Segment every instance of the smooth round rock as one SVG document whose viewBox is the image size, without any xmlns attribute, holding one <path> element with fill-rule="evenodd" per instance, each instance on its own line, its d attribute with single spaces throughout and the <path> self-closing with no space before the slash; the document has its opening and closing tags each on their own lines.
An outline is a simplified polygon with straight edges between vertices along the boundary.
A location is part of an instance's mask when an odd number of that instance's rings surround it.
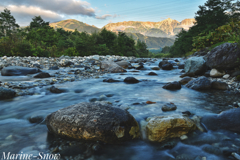
<svg viewBox="0 0 240 160">
<path fill-rule="evenodd" d="M 137 78 L 131 77 L 126 77 L 124 80 L 124 82 L 129 83 L 139 83 L 139 80 L 135 79 Z"/>
</svg>

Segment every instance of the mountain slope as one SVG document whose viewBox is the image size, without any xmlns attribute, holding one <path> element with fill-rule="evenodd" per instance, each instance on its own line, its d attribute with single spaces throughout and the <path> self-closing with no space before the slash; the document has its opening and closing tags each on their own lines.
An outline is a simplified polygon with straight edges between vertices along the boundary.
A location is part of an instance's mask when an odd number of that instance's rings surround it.
<svg viewBox="0 0 240 160">
<path fill-rule="evenodd" d="M 173 45 L 174 41 L 174 40 L 170 38 L 154 37 L 145 36 L 139 33 L 126 33 L 127 36 L 132 37 L 136 42 L 139 38 L 140 41 L 144 41 L 148 47 L 149 48 L 162 48 L 166 46 L 170 46 Z"/>
<path fill-rule="evenodd" d="M 106 29 L 115 32 L 119 32 L 119 31 L 123 32 L 140 33 L 146 36 L 159 37 L 173 37 L 183 29 L 188 30 L 194 24 L 195 20 L 196 19 L 184 19 L 183 21 L 179 22 L 170 18 L 167 19 L 159 22 L 149 22 L 131 21 L 127 21 L 115 23 L 110 23 L 104 26 Z"/>
<path fill-rule="evenodd" d="M 69 20 L 65 20 L 54 23 L 50 23 L 49 25 L 54 28 L 56 29 L 59 28 L 63 28 L 64 30 L 73 31 L 76 29 L 80 32 L 82 32 L 86 31 L 87 33 L 91 33 L 98 32 L 100 29 L 94 26 L 89 25 L 85 23 L 72 19 L 67 19 Z"/>
</svg>

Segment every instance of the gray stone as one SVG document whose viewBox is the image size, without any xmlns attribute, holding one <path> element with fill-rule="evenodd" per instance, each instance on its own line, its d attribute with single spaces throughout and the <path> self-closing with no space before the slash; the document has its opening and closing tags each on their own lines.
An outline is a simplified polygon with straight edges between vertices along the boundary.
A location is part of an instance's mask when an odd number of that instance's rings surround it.
<svg viewBox="0 0 240 160">
<path fill-rule="evenodd" d="M 191 81 L 186 84 L 186 87 L 196 90 L 202 90 L 211 89 L 211 81 L 207 78 L 203 76 L 200 77 L 195 79 Z"/>
<path fill-rule="evenodd" d="M 106 102 L 97 102 L 93 103 L 81 103 L 70 106 L 59 110 L 51 114 L 46 117 L 46 123 L 48 128 L 50 132 L 55 134 L 59 136 L 73 139 L 78 140 L 83 140 L 102 141 L 106 143 L 116 143 L 133 139 L 139 137 L 140 133 L 138 124 L 132 115 L 128 111 L 118 108 L 114 107 Z"/>
<path fill-rule="evenodd" d="M 172 82 L 168 83 L 167 84 L 162 87 L 162 88 L 166 89 L 173 90 L 181 89 L 181 83 L 177 81 Z"/>
<path fill-rule="evenodd" d="M 212 87 L 213 89 L 226 90 L 228 89 L 228 84 L 224 82 L 218 81 L 213 81 L 212 83 Z"/>
<path fill-rule="evenodd" d="M 203 58 L 204 57 L 192 57 L 190 58 L 186 61 L 184 69 L 186 73 L 193 73 L 197 75 L 203 74 L 206 70 L 207 69 L 206 62 Z"/>
<path fill-rule="evenodd" d="M 128 64 L 130 63 L 124 60 L 121 60 L 123 61 L 119 61 L 115 63 L 117 64 L 123 68 L 126 69 L 128 68 L 130 64 Z"/>
<path fill-rule="evenodd" d="M 224 76 L 225 74 L 225 72 L 224 71 L 220 71 L 216 69 L 212 69 L 210 72 L 210 76 L 216 78 L 220 78 Z"/>
<path fill-rule="evenodd" d="M 1 75 L 4 76 L 23 76 L 29 74 L 34 74 L 42 71 L 36 68 L 32 68 L 17 66 L 9 66 L 4 68 L 1 71 Z"/>
<path fill-rule="evenodd" d="M 9 99 L 15 97 L 16 92 L 14 90 L 5 88 L 4 87 L 0 87 L 0 100 Z"/>
<path fill-rule="evenodd" d="M 112 61 L 101 61 L 100 64 L 100 69 L 104 70 L 105 71 L 113 73 L 117 73 L 126 72 L 126 70 L 114 62 Z"/>
<path fill-rule="evenodd" d="M 186 84 L 194 78 L 187 76 L 183 78 L 179 81 L 182 85 Z"/>
<path fill-rule="evenodd" d="M 238 48 L 236 43 L 225 43 L 223 44 L 218 46 L 211 50 L 210 53 L 207 54 L 206 57 L 205 56 L 207 66 L 211 67 L 209 68 L 214 68 L 222 70 L 228 69 L 232 69 L 236 67 L 240 66 L 240 62 L 236 60 L 240 57 L 240 52 L 239 48 Z"/>
<path fill-rule="evenodd" d="M 43 72 L 42 72 L 38 73 L 38 74 L 33 77 L 35 78 L 47 78 L 51 77 L 49 73 Z"/>
<path fill-rule="evenodd" d="M 172 111 L 177 109 L 177 106 L 173 103 L 168 103 L 162 106 L 162 111 Z"/>
<path fill-rule="evenodd" d="M 162 65 L 162 69 L 165 70 L 170 70 L 174 69 L 172 64 L 170 63 Z"/>
<path fill-rule="evenodd" d="M 126 77 L 124 80 L 124 82 L 129 83 L 139 83 L 139 80 L 135 79 L 137 78 L 131 77 Z"/>
</svg>

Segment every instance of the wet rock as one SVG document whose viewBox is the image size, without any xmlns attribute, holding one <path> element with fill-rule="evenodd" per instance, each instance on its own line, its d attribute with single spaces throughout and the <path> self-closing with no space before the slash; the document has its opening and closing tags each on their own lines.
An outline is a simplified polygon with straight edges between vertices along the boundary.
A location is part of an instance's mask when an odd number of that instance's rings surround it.
<svg viewBox="0 0 240 160">
<path fill-rule="evenodd" d="M 160 68 L 158 67 L 153 67 L 150 69 L 155 70 L 160 70 Z"/>
<path fill-rule="evenodd" d="M 191 81 L 186 84 L 186 87 L 196 90 L 202 90 L 211 89 L 211 81 L 207 78 L 203 76 L 200 77 L 195 79 Z"/>
<path fill-rule="evenodd" d="M 57 66 L 52 66 L 48 69 L 51 70 L 58 70 L 60 68 Z"/>
<path fill-rule="evenodd" d="M 199 75 L 204 73 L 206 70 L 207 69 L 206 62 L 203 58 L 204 57 L 192 57 L 190 58 L 186 61 L 184 69 L 186 73 L 194 73 L 195 75 Z"/>
<path fill-rule="evenodd" d="M 239 48 L 238 48 L 236 43 L 225 43 L 223 44 L 218 46 L 211 50 L 210 53 L 207 54 L 205 60 L 206 58 L 206 64 L 211 68 L 213 68 L 221 70 L 232 69 L 239 66 L 240 64 L 240 62 L 237 62 L 237 60 L 240 56 L 240 52 Z"/>
<path fill-rule="evenodd" d="M 210 72 L 210 76 L 216 78 L 222 77 L 226 74 L 225 73 L 224 71 L 219 71 L 216 69 L 212 69 Z"/>
<path fill-rule="evenodd" d="M 71 61 L 67 60 L 62 60 L 58 63 L 63 67 L 69 67 L 70 66 L 75 64 Z"/>
<path fill-rule="evenodd" d="M 180 76 L 181 78 L 189 76 L 190 77 L 194 77 L 196 75 L 193 73 L 185 73 Z"/>
<path fill-rule="evenodd" d="M 179 64 L 178 67 L 178 69 L 184 69 L 185 65 L 183 64 Z"/>
<path fill-rule="evenodd" d="M 173 60 L 176 62 L 179 62 L 179 60 L 177 59 Z"/>
<path fill-rule="evenodd" d="M 236 108 L 234 109 L 228 110 L 221 113 L 217 115 L 207 115 L 202 118 L 201 121 L 207 128 L 207 129 L 212 130 L 224 129 L 239 133 L 240 133 L 240 108 Z"/>
<path fill-rule="evenodd" d="M 149 72 L 148 75 L 152 75 L 153 76 L 158 75 L 154 72 Z"/>
<path fill-rule="evenodd" d="M 228 89 L 228 84 L 225 82 L 217 81 L 213 81 L 212 83 L 212 87 L 213 89 L 226 90 Z"/>
<path fill-rule="evenodd" d="M 29 117 L 29 122 L 32 123 L 40 123 L 44 121 L 44 117 L 40 115 L 35 115 L 37 116 L 33 116 Z"/>
<path fill-rule="evenodd" d="M 121 82 L 119 80 L 115 80 L 111 78 L 107 79 L 104 79 L 103 82 L 110 82 L 108 83 L 115 82 Z"/>
<path fill-rule="evenodd" d="M 120 109 L 114 107 L 106 102 L 97 102 L 93 103 L 81 103 L 64 108 L 57 111 L 51 114 L 46 117 L 47 126 L 50 132 L 55 134 L 59 136 L 73 139 L 78 140 L 85 140 L 102 141 L 108 143 L 116 143 L 137 138 L 140 136 L 139 128 L 138 124 L 132 115 L 131 115 L 125 110 Z"/>
<path fill-rule="evenodd" d="M 119 66 L 119 65 L 112 61 L 101 61 L 100 64 L 100 69 L 105 70 L 103 71 L 107 71 L 113 73 L 117 73 L 126 72 L 126 70 Z"/>
<path fill-rule="evenodd" d="M 163 86 L 162 88 L 166 89 L 173 90 L 181 89 L 181 85 L 180 82 L 176 81 L 172 82 L 170 82 Z"/>
<path fill-rule="evenodd" d="M 50 89 L 50 92 L 55 93 L 62 93 L 63 91 L 59 89 L 54 86 L 53 85 Z"/>
<path fill-rule="evenodd" d="M 38 74 L 33 77 L 35 78 L 47 78 L 51 77 L 49 73 L 43 72 L 42 72 L 38 73 Z"/>
<path fill-rule="evenodd" d="M 128 62 L 124 60 L 123 61 L 119 61 L 115 63 L 117 64 L 123 68 L 126 69 L 129 67 L 129 62 Z"/>
<path fill-rule="evenodd" d="M 194 78 L 192 78 L 187 76 L 183 78 L 179 81 L 182 85 L 186 84 Z"/>
<path fill-rule="evenodd" d="M 165 70 L 172 70 L 173 69 L 173 65 L 169 63 L 170 64 L 166 64 L 162 65 L 162 69 Z"/>
<path fill-rule="evenodd" d="M 156 102 L 148 101 L 147 100 L 146 104 L 156 104 Z"/>
<path fill-rule="evenodd" d="M 173 103 L 166 103 L 166 104 L 162 106 L 162 111 L 172 111 L 177 109 L 177 106 Z"/>
<path fill-rule="evenodd" d="M 184 115 L 190 116 L 191 114 L 191 112 L 189 111 L 185 111 L 181 113 Z"/>
<path fill-rule="evenodd" d="M 29 74 L 34 74 L 42 71 L 36 68 L 32 68 L 17 66 L 7 66 L 9 67 L 4 67 L 1 71 L 1 75 L 4 76 L 23 76 Z"/>
<path fill-rule="evenodd" d="M 9 99 L 13 98 L 14 97 L 15 97 L 16 92 L 14 90 L 5 88 L 4 87 L 0 87 L 0 100 Z"/>
<path fill-rule="evenodd" d="M 205 77 L 210 77 L 210 72 L 212 71 L 208 70 L 210 71 L 206 71 L 204 74 Z"/>
<path fill-rule="evenodd" d="M 137 78 L 131 77 L 126 77 L 124 80 L 124 82 L 129 83 L 139 83 L 139 80 L 135 79 Z"/>
<path fill-rule="evenodd" d="M 162 116 L 150 118 L 146 127 L 147 132 L 147 136 L 148 140 L 156 142 L 161 142 L 167 140 L 171 138 L 180 137 L 196 129 L 196 126 L 192 120 L 186 117 L 179 115 L 175 115 L 173 116 Z"/>
<path fill-rule="evenodd" d="M 163 65 L 168 64 L 169 64 L 168 60 L 164 60 L 158 63 L 160 64 L 158 65 L 161 69 Z"/>
</svg>

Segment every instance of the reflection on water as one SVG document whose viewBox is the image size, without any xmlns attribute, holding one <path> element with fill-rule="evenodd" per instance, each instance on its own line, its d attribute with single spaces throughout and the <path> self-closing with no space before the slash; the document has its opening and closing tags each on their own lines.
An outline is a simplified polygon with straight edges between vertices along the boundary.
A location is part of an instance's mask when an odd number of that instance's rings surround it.
<svg viewBox="0 0 240 160">
<path fill-rule="evenodd" d="M 172 91 L 166 90 L 161 87 L 166 83 L 179 80 L 180 70 L 176 69 L 171 71 L 162 71 L 164 70 L 154 71 L 159 75 L 155 76 L 148 76 L 151 67 L 157 66 L 157 62 L 146 67 L 149 69 L 137 73 L 131 72 L 127 72 L 126 75 L 114 74 L 105 75 L 99 79 L 94 79 L 55 85 L 56 87 L 65 88 L 67 92 L 59 94 L 54 94 L 50 93 L 47 86 L 37 90 L 40 95 L 17 97 L 12 100 L 0 101 L 0 152 L 9 152 L 18 153 L 22 151 L 34 153 L 41 152 L 50 153 L 50 148 L 53 146 L 52 137 L 49 137 L 44 121 L 40 124 L 31 124 L 28 118 L 35 117 L 45 118 L 49 114 L 59 109 L 81 102 L 103 100 L 111 102 L 116 106 L 122 108 L 129 108 L 129 112 L 134 116 L 139 123 L 148 117 L 162 115 L 180 114 L 184 111 L 188 111 L 199 116 L 216 113 L 226 110 L 226 106 L 238 98 L 236 95 L 230 95 L 222 91 L 207 91 L 201 92 L 189 89 L 183 86 L 182 90 Z M 198 156 L 207 157 L 212 160 L 224 159 L 221 154 L 216 154 L 208 145 L 219 143 L 218 145 L 225 144 L 227 148 L 230 143 L 226 145 L 223 133 L 219 134 L 210 131 L 206 133 L 197 133 L 193 135 L 185 142 L 181 142 L 177 139 L 172 149 L 164 148 L 162 144 L 152 144 L 145 141 L 139 140 L 118 145 L 104 145 L 101 154 L 94 155 L 95 159 L 129 159 L 133 160 L 144 159 L 182 159 L 193 159 Z M 142 81 L 137 84 L 127 84 L 123 82 L 111 83 L 101 82 L 105 78 L 111 78 L 123 81 L 127 76 L 132 76 Z M 173 101 L 177 106 L 177 110 L 169 112 L 161 112 L 162 105 Z M 235 142 L 235 145 L 240 146 L 240 142 L 236 140 L 240 137 L 236 134 L 230 133 L 224 133 L 229 137 L 228 142 Z M 146 100 L 156 102 L 156 104 L 146 104 Z M 17 80 L 30 80 L 24 76 Z M 1 77 L 1 80 L 7 81 L 11 79 Z"/>
</svg>

